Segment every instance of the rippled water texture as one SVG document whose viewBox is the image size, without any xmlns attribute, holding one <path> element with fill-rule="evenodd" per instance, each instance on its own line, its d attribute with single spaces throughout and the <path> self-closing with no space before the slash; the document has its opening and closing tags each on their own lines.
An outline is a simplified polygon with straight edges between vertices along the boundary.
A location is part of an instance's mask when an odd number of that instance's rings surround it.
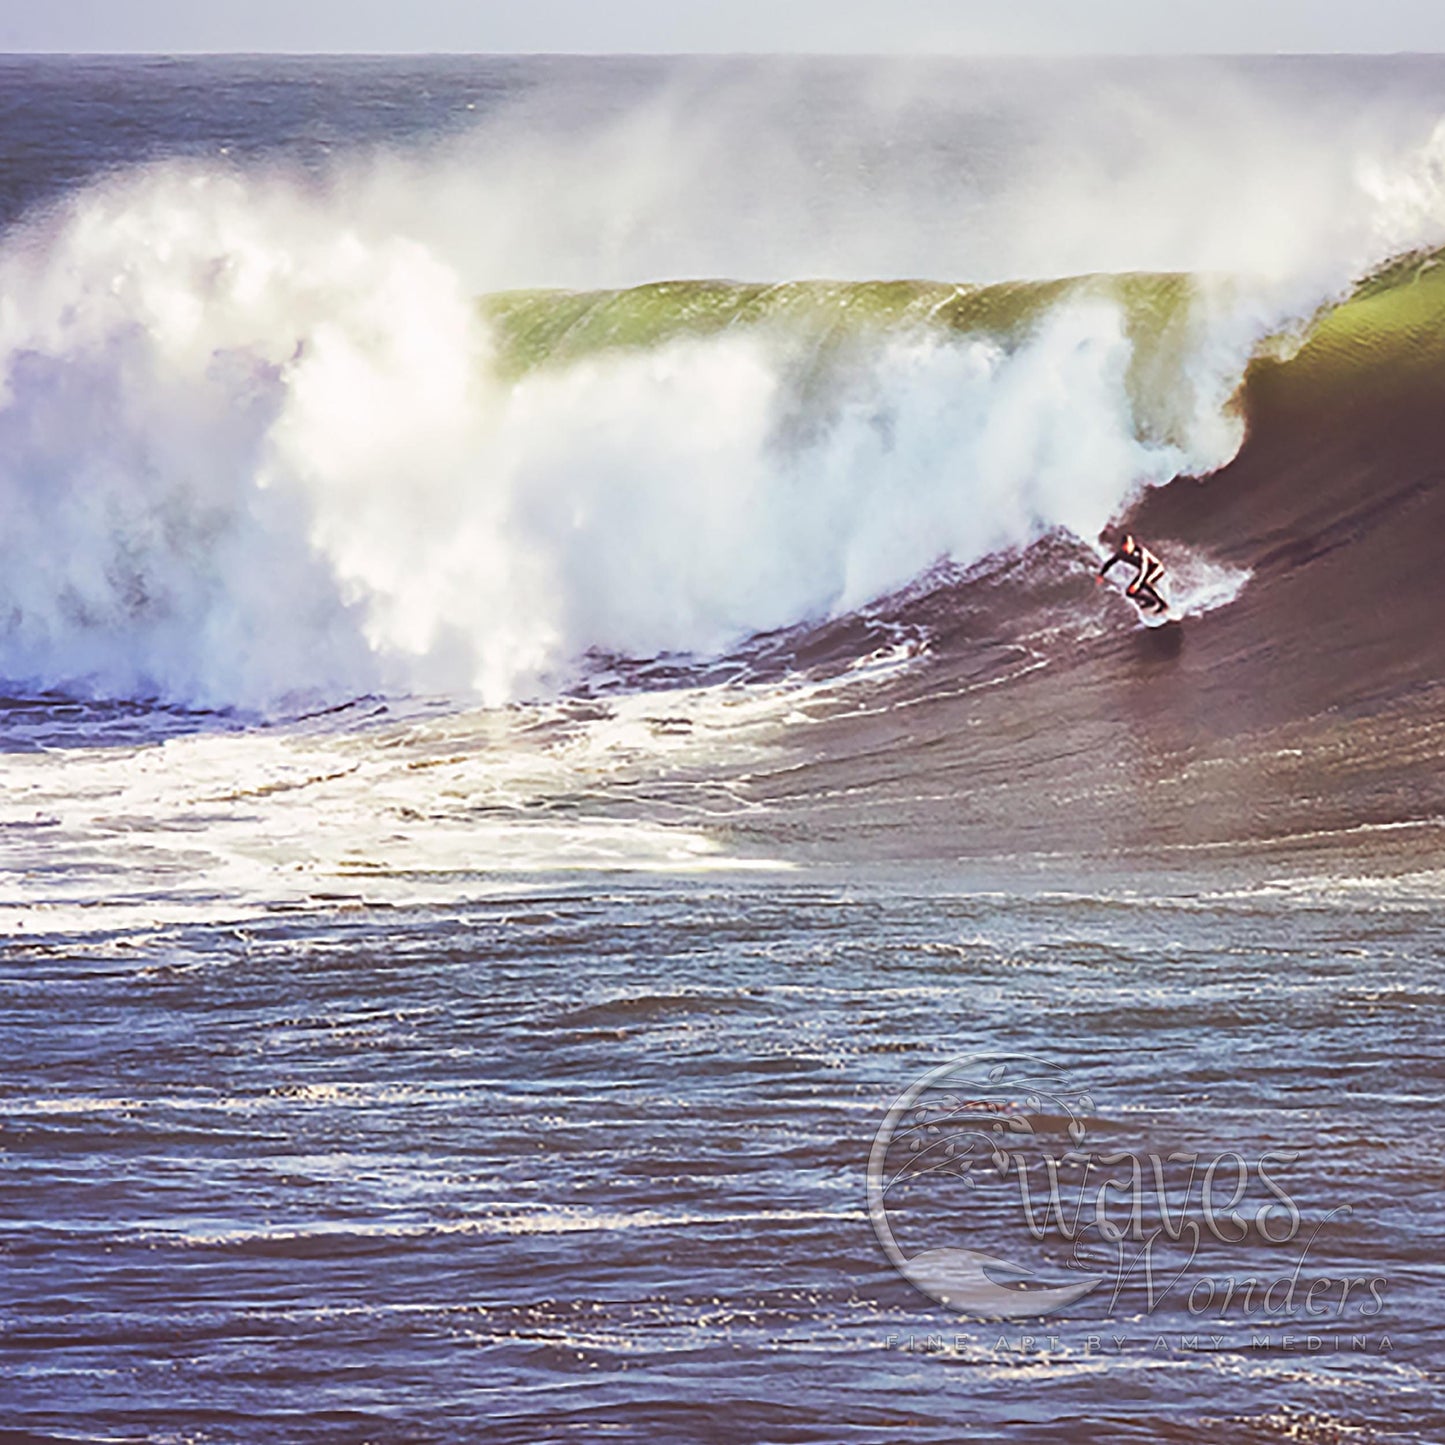
<svg viewBox="0 0 1445 1445">
<path fill-rule="evenodd" d="M 1034 897 L 835 888 L 650 887 L 593 893 L 557 888 L 439 912 L 345 913 L 12 948 L 4 977 L 6 1085 L 5 1374 L 10 1424 L 70 1436 L 228 1439 L 433 1438 L 838 1440 L 1016 1433 L 1022 1438 L 1431 1439 L 1438 1419 L 1438 1051 L 1426 1008 L 1442 938 L 1432 903 L 1408 896 L 1360 903 L 1292 893 L 1071 892 L 1061 884 Z M 1320 1322 L 1190 1316 L 1178 1289 L 1150 1309 L 1136 1279 L 1119 1304 L 1092 1295 L 1045 1323 L 951 1318 L 904 1284 L 883 1259 L 866 1216 L 863 1163 L 891 1100 L 927 1066 L 975 1052 L 1046 1054 L 1093 1094 L 1093 1149 L 1298 1154 L 1278 1175 L 1308 1222 L 1349 1205 L 1314 1249 L 1304 1276 L 1384 1277 L 1379 1314 Z M 950 1215 L 938 1238 L 995 1251 L 1060 1279 L 1058 1249 L 1033 1243 L 1004 1193 Z M 1212 1273 L 1288 1277 L 1295 1249 L 1216 1247 Z"/>
</svg>

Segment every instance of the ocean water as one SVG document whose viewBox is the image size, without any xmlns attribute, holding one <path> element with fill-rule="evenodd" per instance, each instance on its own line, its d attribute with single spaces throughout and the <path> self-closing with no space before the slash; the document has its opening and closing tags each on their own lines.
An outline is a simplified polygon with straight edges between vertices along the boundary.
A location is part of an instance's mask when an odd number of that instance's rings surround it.
<svg viewBox="0 0 1445 1445">
<path fill-rule="evenodd" d="M 1445 62 L 1431 59 L 1090 63 L 59 59 L 0 62 L 0 1160 L 0 1431 L 14 1440 L 1428 1440 L 1441 1439 L 1439 968 L 1445 871 L 1438 577 L 1445 362 Z M 1108 530 L 1126 521 L 1165 557 L 1182 624 L 1150 631 L 1116 592 L 1091 586 Z"/>
</svg>

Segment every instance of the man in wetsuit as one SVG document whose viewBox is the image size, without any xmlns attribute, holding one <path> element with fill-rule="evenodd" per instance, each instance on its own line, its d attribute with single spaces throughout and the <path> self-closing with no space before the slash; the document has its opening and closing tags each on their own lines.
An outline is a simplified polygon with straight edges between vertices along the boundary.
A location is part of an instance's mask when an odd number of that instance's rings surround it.
<svg viewBox="0 0 1445 1445">
<path fill-rule="evenodd" d="M 1167 604 L 1155 587 L 1165 570 L 1159 558 L 1136 540 L 1132 534 L 1125 534 L 1115 551 L 1099 570 L 1095 582 L 1102 583 L 1109 570 L 1120 561 L 1134 566 L 1137 570 L 1135 578 L 1126 588 L 1126 595 L 1160 611 L 1167 610 Z"/>
</svg>

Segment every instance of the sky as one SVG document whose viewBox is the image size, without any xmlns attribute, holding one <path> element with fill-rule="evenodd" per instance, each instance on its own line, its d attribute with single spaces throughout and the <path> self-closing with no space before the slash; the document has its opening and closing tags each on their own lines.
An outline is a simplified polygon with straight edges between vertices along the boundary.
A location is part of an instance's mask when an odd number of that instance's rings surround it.
<svg viewBox="0 0 1445 1445">
<path fill-rule="evenodd" d="M 1344 52 L 1445 52 L 1445 4 L 1440 0 L 1165 0 L 244 0 L 48 0 L 0 0 L 0 51 L 104 53 L 284 52 L 307 53 L 864 53 L 921 55 Z"/>
</svg>

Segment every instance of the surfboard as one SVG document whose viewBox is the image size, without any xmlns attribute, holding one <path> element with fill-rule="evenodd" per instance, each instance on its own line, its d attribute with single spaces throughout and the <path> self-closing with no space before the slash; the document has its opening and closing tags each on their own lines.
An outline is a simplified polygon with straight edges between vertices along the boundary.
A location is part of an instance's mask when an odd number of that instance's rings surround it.
<svg viewBox="0 0 1445 1445">
<path fill-rule="evenodd" d="M 1166 582 L 1162 579 L 1154 584 L 1154 589 L 1166 604 L 1162 610 L 1136 598 L 1130 598 L 1145 626 L 1155 628 L 1177 623 L 1181 620 L 1181 615 L 1175 608 L 1171 592 Z"/>
<path fill-rule="evenodd" d="M 1182 619 L 1182 615 L 1176 611 L 1166 592 L 1164 594 L 1167 605 L 1164 610 L 1148 607 L 1135 601 L 1135 606 L 1144 625 L 1149 628 L 1156 628 L 1178 624 Z"/>
</svg>

